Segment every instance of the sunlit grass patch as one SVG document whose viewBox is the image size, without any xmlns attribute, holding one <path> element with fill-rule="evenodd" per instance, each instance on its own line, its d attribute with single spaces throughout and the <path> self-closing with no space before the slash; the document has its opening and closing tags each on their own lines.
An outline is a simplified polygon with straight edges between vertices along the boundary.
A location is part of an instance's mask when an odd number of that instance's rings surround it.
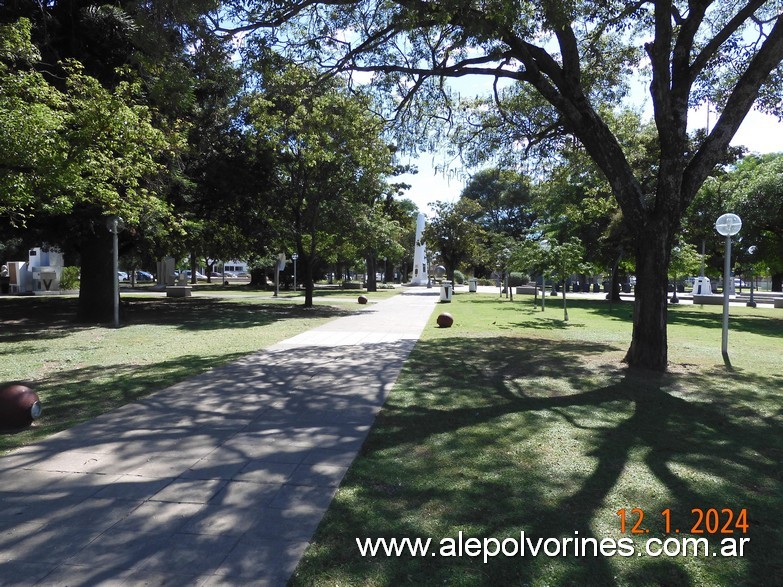
<svg viewBox="0 0 783 587">
<path fill-rule="evenodd" d="M 387 585 L 404 583 L 423 585 L 757 585 L 783 573 L 777 553 L 783 536 L 777 520 L 783 512 L 780 466 L 783 444 L 780 404 L 783 385 L 778 364 L 783 348 L 783 316 L 769 310 L 738 309 L 732 317 L 731 343 L 733 371 L 727 371 L 720 355 L 720 319 L 714 308 L 680 307 L 670 311 L 670 373 L 663 375 L 628 371 L 621 361 L 630 340 L 632 305 L 582 301 L 569 302 L 570 321 L 562 322 L 562 309 L 549 302 L 544 314 L 527 299 L 512 302 L 492 296 L 457 295 L 452 304 L 440 304 L 317 533 L 292 583 L 304 585 Z M 534 539 L 579 537 L 630 541 L 643 556 L 500 556 L 490 558 L 427 556 L 360 557 L 355 537 L 431 538 L 436 546 L 442 538 L 517 538 L 521 532 Z M 653 557 L 643 553 L 646 540 L 693 536 L 694 509 L 747 510 L 751 542 L 743 557 Z M 456 319 L 452 329 L 437 328 L 435 320 L 439 311 L 449 311 Z M 667 535 L 663 511 L 667 509 L 680 532 Z M 708 535 L 713 550 L 729 535 Z M 622 534 L 618 512 L 625 509 L 629 523 Z M 633 534 L 636 507 L 644 516 Z"/>
</svg>

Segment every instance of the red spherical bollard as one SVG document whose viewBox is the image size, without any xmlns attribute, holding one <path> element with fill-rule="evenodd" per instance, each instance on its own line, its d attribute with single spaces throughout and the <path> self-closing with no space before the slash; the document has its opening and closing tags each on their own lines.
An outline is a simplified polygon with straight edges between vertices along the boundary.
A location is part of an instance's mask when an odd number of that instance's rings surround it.
<svg viewBox="0 0 783 587">
<path fill-rule="evenodd" d="M 368 303 L 368 299 L 366 296 L 362 295 L 361 294 L 358 298 L 358 303 L 363 305 Z"/>
<path fill-rule="evenodd" d="M 454 322 L 454 317 L 450 314 L 445 312 L 440 314 L 437 318 L 437 323 L 439 327 L 444 328 L 448 328 L 452 326 Z"/>
<path fill-rule="evenodd" d="M 21 384 L 13 383 L 0 388 L 0 427 L 17 428 L 28 426 L 41 415 L 42 408 L 38 395 L 30 388 Z"/>
</svg>

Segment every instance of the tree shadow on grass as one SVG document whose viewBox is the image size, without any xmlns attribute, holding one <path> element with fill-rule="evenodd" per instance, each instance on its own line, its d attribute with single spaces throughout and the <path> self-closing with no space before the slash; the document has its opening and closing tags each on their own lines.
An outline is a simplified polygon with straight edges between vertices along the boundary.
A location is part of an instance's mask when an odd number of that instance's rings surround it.
<svg viewBox="0 0 783 587">
<path fill-rule="evenodd" d="M 315 306 L 311 308 L 305 308 L 300 304 L 286 304 L 282 303 L 266 304 L 254 303 L 235 299 L 201 298 L 172 299 L 163 298 L 159 299 L 135 299 L 126 301 L 125 312 L 127 324 L 173 324 L 184 330 L 198 331 L 229 328 L 245 328 L 268 325 L 281 320 L 300 318 L 327 318 L 348 315 L 348 311 L 328 306 Z"/>
<path fill-rule="evenodd" d="M 758 309 L 752 312 L 744 310 L 741 314 L 736 314 L 736 308 L 730 308 L 730 328 L 739 332 L 745 332 L 762 336 L 783 337 L 783 314 L 777 314 L 767 309 Z M 668 317 L 668 325 L 673 326 L 691 326 L 712 329 L 722 329 L 722 309 L 714 306 L 701 307 L 689 305 L 669 306 Z M 569 308 L 575 309 L 579 308 L 603 317 L 629 322 L 632 320 L 633 302 L 623 302 L 610 304 L 606 301 L 577 299 L 568 301 Z"/>
<path fill-rule="evenodd" d="M 121 326 L 144 324 L 159 325 L 175 325 L 183 330 L 198 331 L 231 328 L 246 328 L 269 325 L 281 320 L 296 318 L 327 318 L 348 315 L 349 311 L 328 306 L 318 306 L 306 309 L 300 304 L 262 304 L 230 298 L 156 298 L 123 299 L 121 307 Z M 73 298 L 39 297 L 27 297 L 1 301 L 0 306 L 0 343 L 16 343 L 38 338 L 62 338 L 76 331 L 95 327 L 90 324 L 80 324 L 76 322 L 77 300 Z"/>
<path fill-rule="evenodd" d="M 77 300 L 71 298 L 49 297 L 14 297 L 0 300 L 0 343 L 15 343 L 42 336 L 57 338 L 66 336 L 75 330 L 84 328 L 84 325 L 74 324 Z"/>
<path fill-rule="evenodd" d="M 744 314 L 740 315 L 732 314 L 730 308 L 730 327 L 732 331 L 746 332 L 767 337 L 783 337 L 783 315 L 779 316 L 763 310 L 753 314 Z M 708 311 L 681 307 L 669 313 L 669 325 L 694 326 L 711 329 L 722 329 L 722 311 Z"/>
<path fill-rule="evenodd" d="M 779 404 L 779 381 L 746 373 L 734 375 L 734 389 L 715 403 L 708 400 L 714 374 L 693 373 L 660 375 L 620 370 L 605 363 L 603 383 L 594 375 L 604 353 L 617 349 L 591 344 L 538 341 L 534 344 L 512 338 L 472 340 L 445 339 L 420 343 L 351 471 L 316 536 L 316 546 L 299 570 L 295 584 L 306 584 L 321 573 L 336 580 L 351 578 L 351 582 L 484 585 L 503 584 L 612 585 L 757 585 L 783 573 L 779 559 L 782 482 L 781 467 L 783 424 L 779 415 L 753 418 L 744 412 L 749 401 L 764 402 L 766 409 Z M 667 508 L 672 511 L 672 523 L 687 536 L 696 521 L 692 508 L 747 509 L 750 543 L 742 557 L 677 558 L 577 556 L 497 556 L 488 561 L 467 557 L 359 557 L 353 537 L 430 537 L 436 542 L 464 530 L 465 537 L 516 538 L 523 529 L 529 538 L 610 538 L 632 537 L 640 550 L 646 537 L 667 538 L 660 512 Z M 648 535 L 619 534 L 618 508 L 643 508 Z M 743 536 L 733 526 L 734 535 L 708 535 L 713 552 L 719 552 L 720 538 Z"/>
</svg>

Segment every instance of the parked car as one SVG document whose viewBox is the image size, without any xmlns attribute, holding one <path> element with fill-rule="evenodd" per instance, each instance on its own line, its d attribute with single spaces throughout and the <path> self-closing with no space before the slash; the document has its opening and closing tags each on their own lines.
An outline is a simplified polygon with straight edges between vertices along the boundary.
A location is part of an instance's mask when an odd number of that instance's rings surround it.
<svg viewBox="0 0 783 587">
<path fill-rule="evenodd" d="M 140 282 L 147 281 L 154 281 L 154 277 L 151 273 L 141 270 L 136 270 L 136 281 Z"/>
<path fill-rule="evenodd" d="M 197 280 L 206 280 L 207 278 L 206 276 L 197 271 L 196 271 L 195 275 Z M 190 281 L 191 278 L 191 270 L 185 270 L 181 273 L 184 273 Z"/>
<path fill-rule="evenodd" d="M 232 272 L 228 271 L 222 272 L 216 271 L 212 271 L 210 274 L 211 277 L 226 278 L 231 278 L 236 277 L 236 274 Z"/>
<path fill-rule="evenodd" d="M 123 271 L 118 271 L 118 279 L 121 281 L 127 281 L 129 278 L 128 273 L 127 273 Z"/>
</svg>

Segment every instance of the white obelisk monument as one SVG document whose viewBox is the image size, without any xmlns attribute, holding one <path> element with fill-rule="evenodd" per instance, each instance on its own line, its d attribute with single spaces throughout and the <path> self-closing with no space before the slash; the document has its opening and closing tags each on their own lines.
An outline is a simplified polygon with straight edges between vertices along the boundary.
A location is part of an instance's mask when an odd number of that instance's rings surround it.
<svg viewBox="0 0 783 587">
<path fill-rule="evenodd" d="M 425 214 L 419 213 L 417 218 L 413 270 L 413 276 L 411 281 L 411 285 L 426 285 L 428 280 L 427 269 L 426 248 L 422 241 L 422 236 L 425 224 Z"/>
</svg>

